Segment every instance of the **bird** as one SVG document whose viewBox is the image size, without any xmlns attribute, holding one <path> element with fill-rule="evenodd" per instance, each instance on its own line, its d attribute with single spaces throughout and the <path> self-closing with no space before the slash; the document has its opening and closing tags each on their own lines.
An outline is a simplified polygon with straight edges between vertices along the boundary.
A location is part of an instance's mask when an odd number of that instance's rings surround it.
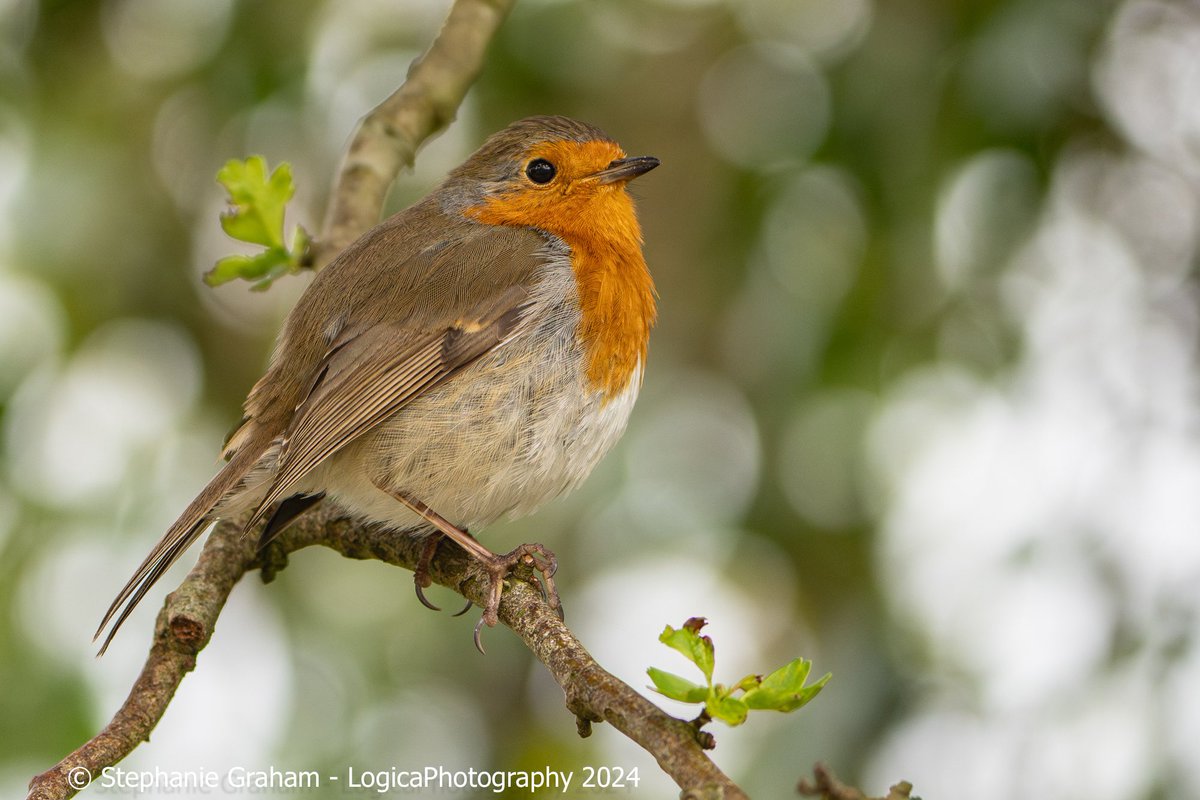
<svg viewBox="0 0 1200 800">
<path fill-rule="evenodd" d="M 128 616 L 170 566 L 218 519 L 248 515 L 247 533 L 265 520 L 260 547 L 317 503 L 328 502 L 386 535 L 426 536 L 424 555 L 413 574 L 423 604 L 429 561 L 442 537 L 449 537 L 474 558 L 490 582 L 475 638 L 478 649 L 481 625 L 495 626 L 505 576 L 519 563 L 533 564 L 551 591 L 556 559 L 542 545 L 524 545 L 505 555 L 494 554 L 471 534 L 502 517 L 521 517 L 579 485 L 623 433 L 642 383 L 658 297 L 643 252 L 642 231 L 628 183 L 661 164 L 654 156 L 631 157 L 599 127 L 563 116 L 536 116 L 518 120 L 492 135 L 427 196 L 370 229 L 315 276 L 283 323 L 267 370 L 248 393 L 242 421 L 223 447 L 224 465 L 161 537 L 112 601 L 93 640 L 109 629 L 99 652 L 103 654 Z"/>
</svg>

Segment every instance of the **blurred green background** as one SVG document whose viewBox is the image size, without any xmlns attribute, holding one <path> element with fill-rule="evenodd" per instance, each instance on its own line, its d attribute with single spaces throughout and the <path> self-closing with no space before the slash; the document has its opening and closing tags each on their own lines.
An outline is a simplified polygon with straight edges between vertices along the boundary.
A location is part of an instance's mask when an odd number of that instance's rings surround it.
<svg viewBox="0 0 1200 800">
<path fill-rule="evenodd" d="M 634 154 L 658 155 L 664 165 L 635 185 L 662 305 L 643 394 L 625 438 L 578 494 L 482 537 L 495 550 L 537 539 L 557 551 L 568 621 L 602 663 L 639 689 L 650 664 L 686 674 L 689 667 L 655 641 L 663 625 L 707 615 L 725 681 L 804 655 L 835 678 L 811 707 L 717 731 L 716 761 L 757 798 L 784 797 L 817 758 L 876 793 L 906 777 L 924 798 L 1200 798 L 1200 416 L 1197 412 L 1197 230 L 1200 223 L 1200 7 L 1187 0 L 521 0 L 495 43 L 485 72 L 449 130 L 429 145 L 390 197 L 393 210 L 424 194 L 489 133 L 528 113 L 566 113 L 600 125 Z M 8 797 L 105 724 L 141 667 L 156 606 L 195 558 L 189 553 L 99 662 L 89 639 L 102 610 L 153 541 L 216 468 L 219 447 L 307 276 L 286 279 L 264 294 L 199 282 L 215 259 L 237 250 L 216 224 L 224 200 L 213 176 L 226 159 L 256 153 L 293 163 L 300 190 L 290 220 L 317 229 L 339 153 L 358 118 L 394 88 L 443 20 L 446 0 L 106 0 L 0 0 L 0 794 Z M 555 685 L 506 630 L 487 631 L 488 656 L 475 654 L 467 619 L 422 610 L 405 572 L 310 550 L 267 587 L 251 575 L 236 590 L 213 639 L 152 738 L 125 765 L 168 770 L 446 768 L 638 767 L 641 787 L 617 796 L 673 797 L 651 759 L 604 725 L 582 741 Z"/>
</svg>

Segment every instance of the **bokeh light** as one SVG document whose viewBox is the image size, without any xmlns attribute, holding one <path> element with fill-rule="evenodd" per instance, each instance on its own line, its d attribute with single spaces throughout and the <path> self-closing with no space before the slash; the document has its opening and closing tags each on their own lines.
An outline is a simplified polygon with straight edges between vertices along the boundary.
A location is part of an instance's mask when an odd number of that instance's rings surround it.
<svg viewBox="0 0 1200 800">
<path fill-rule="evenodd" d="M 233 6 L 232 0 L 108 0 L 101 20 L 106 41 L 112 57 L 119 67 L 137 78 L 148 80 L 171 78 L 195 69 L 213 56 L 220 47 L 229 25 Z"/>
<path fill-rule="evenodd" d="M 700 122 L 712 147 L 724 157 L 739 166 L 763 169 L 805 159 L 818 147 L 825 135 L 829 121 L 829 88 L 823 75 L 800 50 L 777 44 L 744 45 L 726 54 L 709 69 L 701 85 L 699 102 Z"/>
</svg>

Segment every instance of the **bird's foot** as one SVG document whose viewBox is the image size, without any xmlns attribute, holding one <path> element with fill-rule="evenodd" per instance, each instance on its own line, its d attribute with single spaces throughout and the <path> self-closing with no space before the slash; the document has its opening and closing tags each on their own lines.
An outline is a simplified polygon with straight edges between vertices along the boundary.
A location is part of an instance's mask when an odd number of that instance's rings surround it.
<svg viewBox="0 0 1200 800">
<path fill-rule="evenodd" d="M 439 533 L 427 536 L 422 553 L 414 570 L 414 579 L 415 591 L 420 603 L 427 608 L 434 611 L 442 610 L 426 598 L 423 590 L 433 584 L 429 574 L 430 565 L 442 537 Z"/>
<path fill-rule="evenodd" d="M 423 590 L 433 584 L 429 573 L 430 567 L 439 545 L 444 537 L 441 533 L 435 533 L 428 536 L 420 558 L 414 570 L 414 579 L 415 591 L 420 603 L 427 608 L 434 611 L 440 611 L 440 608 L 427 599 Z M 470 610 L 473 604 L 469 599 L 463 608 L 452 616 L 460 616 Z"/>
<path fill-rule="evenodd" d="M 498 621 L 498 611 L 505 578 L 519 567 L 530 567 L 539 574 L 541 591 L 545 600 L 561 619 L 564 615 L 553 579 L 557 566 L 557 559 L 554 554 L 539 544 L 524 544 L 505 555 L 497 555 L 481 544 L 466 530 L 456 526 L 424 503 L 403 493 L 389 488 L 382 483 L 376 483 L 378 487 L 396 499 L 466 551 L 488 577 L 488 599 L 484 606 L 484 612 L 474 631 L 474 642 L 479 652 L 484 653 L 480 637 L 483 626 L 493 627 Z M 431 584 L 429 568 L 440 537 L 428 541 L 413 575 L 419 600 L 429 608 L 437 608 L 424 597 L 423 589 Z M 470 602 L 456 616 L 466 612 L 472 606 Z"/>
<path fill-rule="evenodd" d="M 539 544 L 524 544 L 505 555 L 492 554 L 488 556 L 476 555 L 482 570 L 488 577 L 489 584 L 488 597 L 483 613 L 474 630 L 474 642 L 480 653 L 485 653 L 481 640 L 482 626 L 494 627 L 498 620 L 498 612 L 505 579 L 516 569 L 523 567 L 531 568 L 538 576 L 543 597 L 561 619 L 563 615 L 562 607 L 553 578 L 558 566 L 557 558 L 553 553 Z"/>
</svg>

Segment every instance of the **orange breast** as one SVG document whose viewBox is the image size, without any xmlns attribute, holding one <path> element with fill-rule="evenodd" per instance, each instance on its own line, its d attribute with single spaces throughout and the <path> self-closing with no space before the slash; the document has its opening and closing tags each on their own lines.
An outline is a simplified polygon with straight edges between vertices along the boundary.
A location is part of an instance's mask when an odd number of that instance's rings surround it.
<svg viewBox="0 0 1200 800">
<path fill-rule="evenodd" d="M 581 312 L 579 335 L 587 350 L 587 379 L 594 388 L 602 390 L 607 400 L 613 398 L 628 386 L 639 366 L 645 363 L 650 331 L 656 317 L 655 290 L 639 245 L 631 249 L 619 247 L 615 242 L 585 238 L 564 237 L 572 251 L 572 265 L 577 279 Z"/>
<path fill-rule="evenodd" d="M 577 280 L 581 317 L 578 334 L 587 355 L 587 380 L 594 389 L 602 391 L 607 402 L 627 388 L 646 356 L 650 331 L 656 319 L 655 289 L 641 249 L 641 233 L 632 200 L 623 187 L 600 188 L 603 194 L 560 194 L 552 198 L 532 197 L 523 193 L 493 198 L 485 204 L 468 210 L 467 214 L 484 223 L 529 225 L 560 236 L 570 248 L 572 265 Z"/>
</svg>

